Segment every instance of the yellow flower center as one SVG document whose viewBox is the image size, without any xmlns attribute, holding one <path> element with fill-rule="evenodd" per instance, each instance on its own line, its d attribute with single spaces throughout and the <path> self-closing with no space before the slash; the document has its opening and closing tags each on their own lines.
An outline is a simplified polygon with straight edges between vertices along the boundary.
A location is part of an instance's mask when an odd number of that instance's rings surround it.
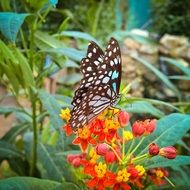
<svg viewBox="0 0 190 190">
<path fill-rule="evenodd" d="M 163 178 L 164 177 L 164 173 L 160 170 L 156 170 L 156 176 L 159 178 Z"/>
<path fill-rule="evenodd" d="M 119 127 L 119 122 L 116 120 L 115 122 L 113 119 L 107 118 L 105 121 L 105 126 L 104 131 L 106 132 L 110 129 L 118 129 Z"/>
<path fill-rule="evenodd" d="M 77 132 L 78 132 L 78 136 L 82 139 L 86 139 L 89 138 L 90 134 L 90 132 L 89 128 L 85 127 L 81 128 L 79 128 Z"/>
<path fill-rule="evenodd" d="M 71 116 L 69 108 L 65 108 L 67 109 L 61 109 L 61 113 L 59 115 L 62 119 L 67 121 L 68 122 L 69 121 Z"/>
<path fill-rule="evenodd" d="M 98 155 L 97 154 L 95 150 L 93 149 L 91 149 L 89 153 L 90 161 L 90 163 L 95 164 L 97 160 L 100 156 Z"/>
<path fill-rule="evenodd" d="M 129 140 L 133 139 L 133 135 L 132 132 L 128 131 L 124 131 L 124 139 L 125 141 L 129 141 Z"/>
<path fill-rule="evenodd" d="M 116 180 L 119 182 L 127 182 L 128 181 L 131 174 L 127 172 L 127 169 L 121 169 L 123 170 L 119 170 L 117 174 Z"/>
<path fill-rule="evenodd" d="M 97 177 L 100 178 L 104 177 L 104 176 L 106 173 L 107 167 L 105 163 L 104 165 L 101 161 L 99 164 L 95 166 L 95 172 L 97 173 Z"/>
<path fill-rule="evenodd" d="M 135 168 L 138 172 L 139 176 L 142 176 L 145 172 L 145 170 L 143 166 L 139 165 L 138 164 Z"/>
</svg>

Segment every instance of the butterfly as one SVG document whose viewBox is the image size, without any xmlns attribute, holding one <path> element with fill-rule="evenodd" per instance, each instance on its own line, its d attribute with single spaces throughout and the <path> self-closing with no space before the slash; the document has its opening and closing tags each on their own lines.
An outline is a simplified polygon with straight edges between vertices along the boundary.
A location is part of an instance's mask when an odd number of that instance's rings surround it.
<svg viewBox="0 0 190 190">
<path fill-rule="evenodd" d="M 119 91 L 121 79 L 121 55 L 119 45 L 117 41 L 113 38 L 111 38 L 104 53 L 100 47 L 94 42 L 90 42 L 88 46 L 86 57 L 81 60 L 81 65 L 80 69 L 83 75 L 83 77 L 78 88 L 75 92 L 74 97 L 72 102 L 73 108 L 71 111 L 71 115 L 70 124 L 74 131 L 75 130 L 84 126 L 90 123 L 94 119 L 103 111 L 107 108 L 113 106 L 117 100 L 120 96 Z"/>
</svg>

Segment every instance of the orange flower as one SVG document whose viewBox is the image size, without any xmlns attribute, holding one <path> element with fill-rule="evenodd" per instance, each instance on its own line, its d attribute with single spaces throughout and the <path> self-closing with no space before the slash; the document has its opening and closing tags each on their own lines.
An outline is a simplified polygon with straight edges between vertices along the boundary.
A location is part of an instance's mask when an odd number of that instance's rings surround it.
<svg viewBox="0 0 190 190">
<path fill-rule="evenodd" d="M 61 109 L 61 113 L 59 115 L 62 119 L 68 122 L 70 120 L 71 114 L 69 108 L 65 108 L 67 109 Z"/>
<path fill-rule="evenodd" d="M 92 175 L 93 178 L 87 182 L 87 186 L 90 188 L 98 187 L 97 188 L 97 190 L 103 190 L 107 187 L 112 187 L 110 186 L 114 185 L 115 181 L 115 177 L 116 177 L 113 173 L 107 170 L 107 165 L 102 163 L 101 161 L 100 163 L 94 166 L 94 169 L 91 175 Z"/>
<path fill-rule="evenodd" d="M 79 128 L 77 131 L 78 137 L 73 140 L 73 144 L 80 144 L 83 151 L 85 151 L 86 150 L 89 143 L 95 145 L 96 143 L 96 141 L 91 137 L 91 133 L 90 129 L 86 126 L 82 127 L 84 128 Z"/>
<path fill-rule="evenodd" d="M 66 132 L 66 136 L 70 136 L 73 132 L 73 130 L 70 125 L 71 124 L 67 124 L 63 126 L 63 130 Z"/>
<path fill-rule="evenodd" d="M 131 188 L 127 183 L 129 180 L 130 175 L 131 175 L 127 170 L 126 168 L 123 169 L 118 171 L 117 174 L 116 181 L 117 181 L 114 186 L 113 189 L 114 190 L 119 190 L 121 189 L 126 190 L 130 190 Z"/>
<path fill-rule="evenodd" d="M 166 169 L 162 168 L 155 168 L 150 170 L 149 169 L 148 174 L 149 176 L 152 181 L 155 185 L 161 185 L 165 184 L 166 180 L 165 182 L 165 177 L 168 177 L 168 171 Z"/>
</svg>

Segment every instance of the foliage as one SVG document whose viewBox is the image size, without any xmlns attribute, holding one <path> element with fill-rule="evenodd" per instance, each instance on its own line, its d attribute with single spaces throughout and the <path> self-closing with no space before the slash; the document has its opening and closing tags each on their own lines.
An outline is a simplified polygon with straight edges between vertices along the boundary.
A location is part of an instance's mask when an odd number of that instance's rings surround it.
<svg viewBox="0 0 190 190">
<path fill-rule="evenodd" d="M 89 39 L 95 41 L 101 46 L 106 41 L 110 34 L 120 40 L 127 36 L 137 39 L 146 43 L 152 42 L 151 38 L 144 38 L 127 31 L 112 31 L 116 28 L 121 29 L 120 23 L 121 17 L 116 19 L 117 23 L 114 20 L 114 14 L 112 10 L 114 6 L 114 1 L 74 1 L 70 4 L 66 1 L 47 0 L 19 1 L 1 0 L 0 7 L 4 12 L 0 12 L 0 21 L 2 17 L 4 22 L 0 22 L 0 83 L 6 88 L 8 92 L 2 99 L 8 96 L 14 97 L 17 103 L 17 106 L 0 106 L 0 115 L 7 117 L 13 113 L 17 119 L 13 126 L 0 140 L 0 178 L 9 178 L 0 180 L 0 189 L 38 189 L 53 189 L 57 190 L 65 188 L 76 190 L 81 188 L 86 189 L 80 169 L 76 171 L 66 160 L 67 155 L 81 152 L 79 148 L 72 144 L 73 137 L 66 137 L 62 130 L 64 123 L 59 115 L 62 107 L 71 107 L 71 99 L 75 85 L 80 81 L 81 77 L 78 71 L 79 67 L 79 61 L 84 57 Z M 144 114 L 158 119 L 158 128 L 155 132 L 155 135 L 151 135 L 144 142 L 139 150 L 139 155 L 146 150 L 149 143 L 154 140 L 162 146 L 174 145 L 178 148 L 179 154 L 185 150 L 188 151 L 188 147 L 182 139 L 189 128 L 189 117 L 187 114 L 189 110 L 187 103 L 181 105 L 179 101 L 178 104 L 145 98 L 126 98 L 126 95 L 130 88 L 130 83 L 129 86 L 121 88 L 122 96 L 117 106 L 134 114 L 135 119 Z M 168 166 L 174 171 L 180 172 L 181 179 L 174 175 L 171 181 L 176 181 L 176 189 L 183 187 L 180 185 L 187 181 L 186 166 L 180 167 L 189 163 L 189 157 L 185 156 L 178 156 L 176 160 L 164 162 L 162 159 L 155 159 L 145 167 L 157 167 Z M 167 76 L 146 62 L 142 58 L 131 56 L 135 59 L 155 73 L 159 80 L 174 92 L 181 99 L 181 93 L 176 87 L 172 80 L 178 80 L 181 76 Z M 67 72 L 64 77 L 60 77 L 57 82 L 63 86 L 56 92 L 64 92 L 64 94 L 53 94 L 44 90 L 44 80 L 54 81 L 54 75 L 63 69 Z M 174 60 L 164 57 L 163 59 L 167 64 L 171 64 L 177 67 L 185 74 L 182 76 L 189 80 L 189 70 L 180 65 L 178 60 Z M 28 102 L 28 106 L 23 105 L 23 100 Z M 117 1 L 117 11 L 119 11 L 119 1 Z M 165 110 L 169 108 L 169 112 Z"/>
<path fill-rule="evenodd" d="M 157 32 L 162 35 L 166 33 L 177 35 L 184 35 L 189 36 L 190 16 L 189 10 L 190 6 L 190 2 L 187 0 L 182 1 L 178 0 L 172 1 L 174 0 L 152 0 L 152 4 L 153 24 L 153 30 Z"/>
</svg>

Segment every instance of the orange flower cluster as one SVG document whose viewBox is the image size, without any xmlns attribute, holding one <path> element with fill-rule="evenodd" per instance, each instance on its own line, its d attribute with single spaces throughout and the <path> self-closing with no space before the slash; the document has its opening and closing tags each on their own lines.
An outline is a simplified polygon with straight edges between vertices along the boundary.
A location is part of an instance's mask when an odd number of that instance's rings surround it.
<svg viewBox="0 0 190 190">
<path fill-rule="evenodd" d="M 107 109 L 92 122 L 82 128 L 80 128 L 74 133 L 69 123 L 63 126 L 67 136 L 74 134 L 75 136 L 73 144 L 81 146 L 82 154 L 71 154 L 67 156 L 67 161 L 75 167 L 83 167 L 83 172 L 87 177 L 86 185 L 91 189 L 104 190 L 108 188 L 115 190 L 123 189 L 124 190 L 130 190 L 132 186 L 137 186 L 139 188 L 143 188 L 147 179 L 151 179 L 151 181 L 157 185 L 163 184 L 167 178 L 168 172 L 161 168 L 154 169 L 146 171 L 142 164 L 144 160 L 149 159 L 154 156 L 159 155 L 169 159 L 172 159 L 176 157 L 176 149 L 173 147 L 168 147 L 160 148 L 157 144 L 153 143 L 149 145 L 148 152 L 142 155 L 135 154 L 136 150 L 140 147 L 144 139 L 154 131 L 156 127 L 156 120 L 135 121 L 131 126 L 131 131 L 128 126 L 129 122 L 129 115 L 127 112 L 116 109 Z M 65 113 L 62 109 L 60 117 L 68 123 L 70 114 L 66 108 Z M 137 138 L 140 139 L 138 143 L 134 143 Z"/>
</svg>

